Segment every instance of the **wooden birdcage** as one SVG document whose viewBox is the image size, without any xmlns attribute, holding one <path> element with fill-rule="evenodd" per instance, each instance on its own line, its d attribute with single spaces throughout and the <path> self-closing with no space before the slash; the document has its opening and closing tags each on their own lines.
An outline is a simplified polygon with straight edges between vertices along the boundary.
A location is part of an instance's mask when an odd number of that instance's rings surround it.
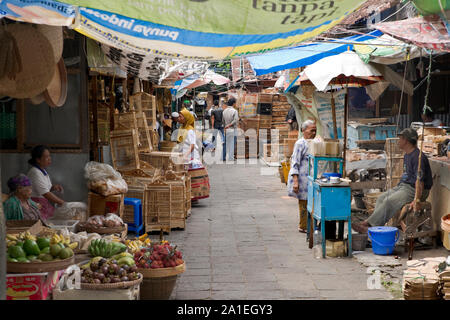
<svg viewBox="0 0 450 320">
<path fill-rule="evenodd" d="M 113 167 L 117 170 L 127 170 L 138 169 L 140 168 L 140 164 L 138 152 L 138 137 L 136 129 L 130 129 L 128 130 L 115 130 L 111 131 L 110 138 L 111 155 L 112 159 Z"/>
<path fill-rule="evenodd" d="M 146 216 L 145 217 L 145 231 L 147 232 L 163 230 L 167 232 L 174 228 L 179 228 L 184 229 L 186 224 L 185 215 L 185 193 L 184 184 L 179 184 L 163 182 L 157 182 L 146 186 L 145 195 Z"/>
</svg>

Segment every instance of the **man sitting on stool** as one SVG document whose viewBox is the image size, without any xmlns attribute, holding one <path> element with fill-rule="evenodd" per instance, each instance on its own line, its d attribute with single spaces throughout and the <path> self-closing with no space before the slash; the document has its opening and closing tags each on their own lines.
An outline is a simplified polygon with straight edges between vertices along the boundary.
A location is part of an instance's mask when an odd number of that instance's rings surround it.
<svg viewBox="0 0 450 320">
<path fill-rule="evenodd" d="M 433 183 L 431 169 L 427 158 L 424 153 L 422 156 L 420 182 L 416 184 L 420 150 L 417 147 L 418 134 L 413 128 L 406 128 L 399 134 L 399 139 L 398 144 L 401 150 L 405 151 L 404 160 L 404 171 L 399 184 L 391 190 L 386 191 L 378 197 L 374 211 L 368 219 L 360 223 L 353 223 L 351 228 L 360 233 L 367 233 L 368 228 L 374 226 L 384 226 L 398 211 L 402 209 L 404 205 L 409 204 L 409 209 L 417 212 L 417 202 L 414 201 L 416 188 L 418 188 L 419 201 L 425 201 L 428 196 Z"/>
</svg>

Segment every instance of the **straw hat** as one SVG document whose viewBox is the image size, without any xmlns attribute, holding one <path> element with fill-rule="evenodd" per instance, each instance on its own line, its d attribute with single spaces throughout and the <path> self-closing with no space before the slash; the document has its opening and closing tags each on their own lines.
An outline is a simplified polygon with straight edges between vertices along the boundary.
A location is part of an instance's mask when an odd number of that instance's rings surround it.
<svg viewBox="0 0 450 320">
<path fill-rule="evenodd" d="M 60 59 L 55 70 L 54 76 L 49 85 L 43 93 L 45 100 L 49 106 L 54 107 L 61 107 L 65 103 L 67 96 L 67 91 L 68 87 L 66 70 L 63 58 Z"/>
<path fill-rule="evenodd" d="M 63 51 L 63 41 L 64 43 L 63 34 L 63 28 L 59 26 L 53 26 L 40 24 L 36 26 L 39 31 L 48 39 L 52 47 L 54 55 L 54 61 L 56 65 L 59 61 L 62 55 Z"/>
<path fill-rule="evenodd" d="M 53 77 L 56 66 L 54 62 L 54 55 L 52 47 L 48 39 L 42 34 L 32 24 L 14 24 L 8 25 L 7 30 L 12 34 L 16 41 L 22 64 L 22 71 L 16 74 L 15 80 L 11 80 L 7 78 L 0 79 L 0 95 L 6 95 L 15 98 L 21 99 L 33 97 L 41 93 L 46 89 Z"/>
</svg>

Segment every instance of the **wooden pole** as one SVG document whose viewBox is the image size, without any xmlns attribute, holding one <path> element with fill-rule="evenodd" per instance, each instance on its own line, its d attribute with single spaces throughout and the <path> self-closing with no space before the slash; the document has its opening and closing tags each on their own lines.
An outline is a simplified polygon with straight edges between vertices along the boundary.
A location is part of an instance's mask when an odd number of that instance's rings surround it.
<svg viewBox="0 0 450 320">
<path fill-rule="evenodd" d="M 98 96 L 97 88 L 98 84 L 97 80 L 97 76 L 93 76 L 92 81 L 92 101 L 93 123 L 93 145 L 92 145 L 94 161 L 99 161 L 98 142 L 99 139 L 98 134 Z"/>
<path fill-rule="evenodd" d="M 335 101 L 333 94 L 332 92 L 331 94 L 331 105 L 332 111 L 333 127 L 333 131 L 334 139 L 338 139 L 337 128 L 336 114 Z"/>
<path fill-rule="evenodd" d="M 109 118 L 110 123 L 109 128 L 110 126 L 110 131 L 114 130 L 114 122 L 115 104 L 115 78 L 114 76 L 111 80 L 110 100 L 109 108 L 110 112 L 110 120 Z"/>
<path fill-rule="evenodd" d="M 347 177 L 346 176 L 346 160 L 347 140 L 347 136 L 348 108 L 348 85 L 347 85 L 345 97 L 344 112 L 344 136 L 343 155 L 343 178 Z"/>
</svg>

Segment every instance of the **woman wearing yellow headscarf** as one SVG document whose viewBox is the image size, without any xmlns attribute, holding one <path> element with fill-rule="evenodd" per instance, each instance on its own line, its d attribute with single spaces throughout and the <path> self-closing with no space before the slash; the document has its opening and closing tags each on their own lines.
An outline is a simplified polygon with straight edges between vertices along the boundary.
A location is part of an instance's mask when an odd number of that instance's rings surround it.
<svg viewBox="0 0 450 320">
<path fill-rule="evenodd" d="M 179 113 L 178 123 L 179 122 L 182 124 L 179 130 L 178 143 L 182 144 L 182 150 L 184 158 L 187 164 L 192 168 L 202 167 L 202 161 L 201 163 L 198 147 L 196 143 L 196 135 L 194 127 L 194 116 L 186 109 L 182 109 Z"/>
</svg>

